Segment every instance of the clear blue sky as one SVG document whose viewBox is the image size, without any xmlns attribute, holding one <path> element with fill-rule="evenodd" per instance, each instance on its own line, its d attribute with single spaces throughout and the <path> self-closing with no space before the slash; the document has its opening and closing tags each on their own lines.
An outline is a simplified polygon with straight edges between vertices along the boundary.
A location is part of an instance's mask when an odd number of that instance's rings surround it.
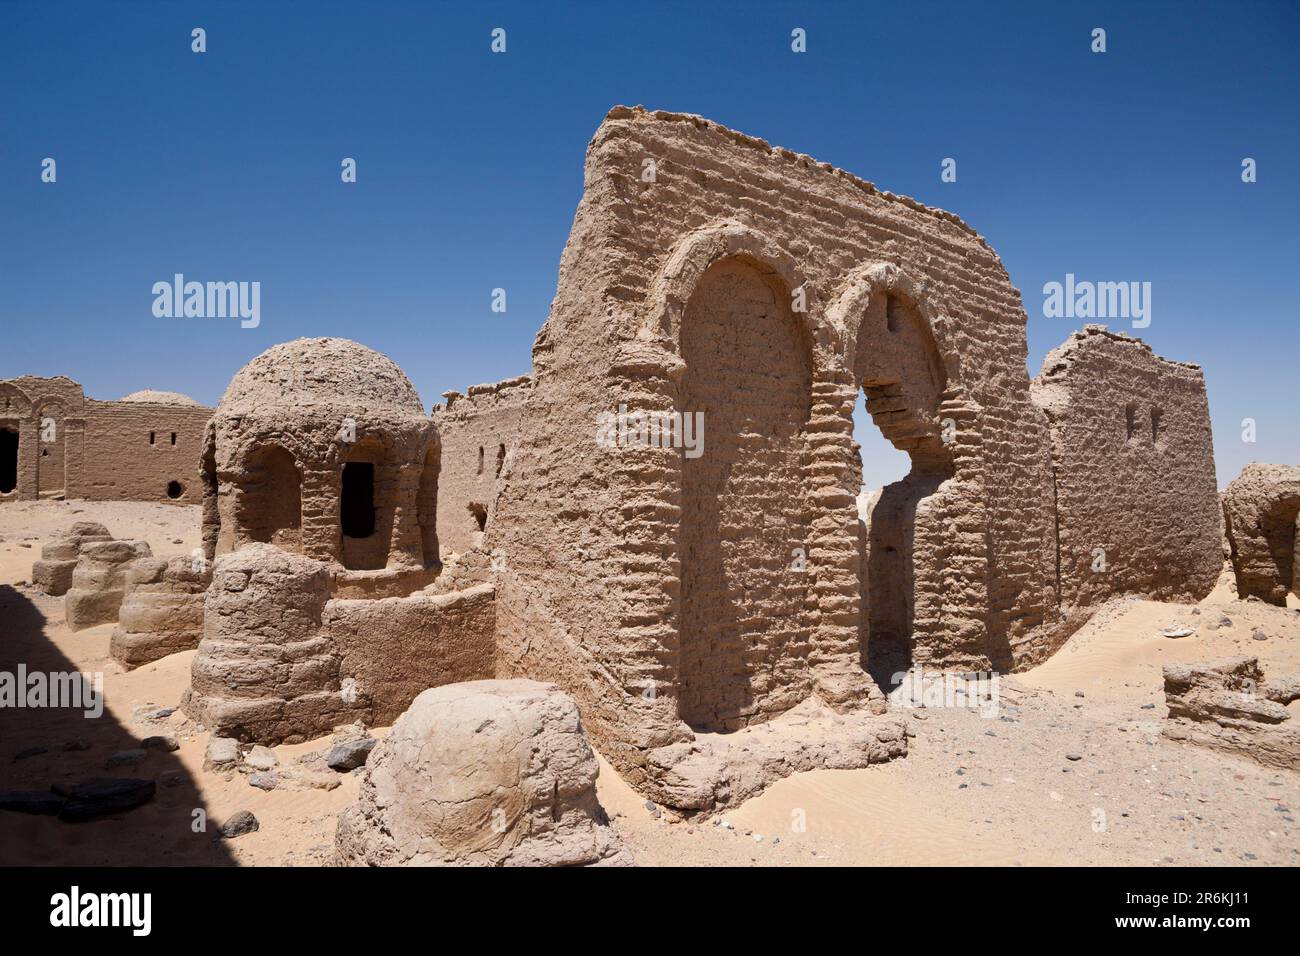
<svg viewBox="0 0 1300 956">
<path fill-rule="evenodd" d="M 270 344 L 300 336 L 346 335 L 393 356 L 431 404 L 443 390 L 523 373 L 554 290 L 559 257 L 581 192 L 584 147 L 610 105 L 631 104 L 699 114 L 842 167 L 889 189 L 956 212 L 991 241 L 1026 300 L 1031 371 L 1079 322 L 1042 317 L 1042 284 L 1071 272 L 1082 279 L 1153 282 L 1153 323 L 1141 334 L 1164 356 L 1202 363 L 1208 381 L 1221 485 L 1250 460 L 1300 462 L 1300 239 L 1300 3 L 523 3 L 519 4 L 186 2 L 0 3 L 0 14 L 0 374 L 70 374 L 100 399 L 147 387 L 177 390 L 214 404 L 234 370 Z M 263 320 L 256 330 L 229 320 L 155 319 L 151 285 L 180 271 L 197 280 L 260 280 Z M 871 451 L 867 483 L 900 475 L 906 469 Z M 356 157 L 359 183 L 340 183 L 341 158 Z M 489 52 L 491 28 L 507 29 L 507 54 Z M 508 290 L 508 313 L 489 311 L 492 288 Z M 1108 52 L 1090 53 L 1090 30 L 1106 28 Z M 57 159 L 57 184 L 40 183 L 42 158 Z M 942 158 L 958 159 L 958 182 L 940 182 Z M 1241 183 L 1241 159 L 1256 158 L 1259 182 Z M 808 53 L 790 52 L 792 28 L 807 29 Z M 208 52 L 191 53 L 190 30 L 206 28 Z M 1258 443 L 1240 441 L 1242 418 L 1257 419 Z M 869 424 L 859 438 L 875 449 Z"/>
</svg>

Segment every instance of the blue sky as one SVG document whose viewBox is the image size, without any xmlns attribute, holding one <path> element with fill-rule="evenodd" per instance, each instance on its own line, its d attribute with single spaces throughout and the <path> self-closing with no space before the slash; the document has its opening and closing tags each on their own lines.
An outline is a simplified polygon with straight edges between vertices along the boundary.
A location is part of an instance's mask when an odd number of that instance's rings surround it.
<svg viewBox="0 0 1300 956">
<path fill-rule="evenodd" d="M 349 336 L 393 356 L 431 404 L 442 391 L 528 371 L 531 343 L 553 297 L 560 254 L 581 192 L 583 150 L 607 109 L 617 103 L 696 113 L 847 169 L 886 188 L 956 212 L 990 241 L 1026 300 L 1031 374 L 1079 322 L 1042 316 L 1043 284 L 1072 272 L 1081 279 L 1152 282 L 1152 325 L 1140 333 L 1162 355 L 1203 364 L 1208 382 L 1221 485 L 1250 460 L 1300 462 L 1297 290 L 1300 286 L 1300 56 L 1300 3 L 518 3 L 34 3 L 0 0 L 0 374 L 70 374 L 100 399 L 147 387 L 177 390 L 213 404 L 237 367 L 273 343 L 300 336 Z M 151 286 L 179 272 L 196 279 L 261 281 L 262 325 L 242 330 L 235 321 L 155 318 Z M 906 467 L 861 417 L 868 484 L 901 476 Z M 357 159 L 358 183 L 340 183 L 341 158 Z M 507 30 L 507 54 L 489 52 L 491 28 Z M 1107 29 L 1107 53 L 1089 51 L 1092 28 Z M 942 158 L 957 159 L 957 183 L 939 181 Z M 40 183 L 43 158 L 57 159 L 57 184 Z M 807 30 L 808 53 L 790 52 L 792 28 Z M 1241 183 L 1241 160 L 1257 159 L 1258 183 Z M 190 52 L 192 28 L 207 29 L 207 53 Z M 489 310 L 494 287 L 507 289 L 508 312 Z M 1244 417 L 1257 420 L 1257 443 L 1240 441 Z"/>
</svg>

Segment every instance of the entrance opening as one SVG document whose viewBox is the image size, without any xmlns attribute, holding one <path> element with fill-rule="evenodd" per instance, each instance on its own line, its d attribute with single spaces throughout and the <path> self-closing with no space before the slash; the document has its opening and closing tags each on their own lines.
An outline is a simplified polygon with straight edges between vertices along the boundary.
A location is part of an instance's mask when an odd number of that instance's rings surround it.
<svg viewBox="0 0 1300 956">
<path fill-rule="evenodd" d="M 173 480 L 167 484 L 166 491 L 168 499 L 179 499 L 184 493 L 184 487 L 179 481 Z"/>
<path fill-rule="evenodd" d="M 436 526 L 438 481 L 440 465 L 440 449 L 435 442 L 429 447 L 425 457 L 418 490 L 417 507 L 418 520 L 420 527 L 424 568 L 436 567 L 440 563 L 439 547 Z"/>
<path fill-rule="evenodd" d="M 340 515 L 343 535 L 353 538 L 368 538 L 375 532 L 374 478 L 375 472 L 374 464 L 369 462 L 348 462 L 343 465 Z"/>
<path fill-rule="evenodd" d="M 301 480 L 294 458 L 287 450 L 275 445 L 266 445 L 251 456 L 247 469 L 247 477 L 240 487 L 238 526 L 249 540 L 273 544 L 285 550 L 296 552 L 301 551 Z"/>
<path fill-rule="evenodd" d="M 951 446 L 956 424 L 939 422 L 937 411 L 948 382 L 927 322 L 914 303 L 895 292 L 881 292 L 872 297 L 862 321 L 854 356 L 855 374 L 866 402 L 859 401 L 854 430 L 862 449 L 863 494 L 859 498 L 861 634 L 864 666 L 886 693 L 894 687 L 894 676 L 912 667 L 917 602 L 923 589 L 917 582 L 930 574 L 930 591 L 942 556 L 926 549 L 920 568 L 917 564 L 918 515 L 926 514 L 926 502 L 953 473 Z"/>
<path fill-rule="evenodd" d="M 468 504 L 468 510 L 474 523 L 475 528 L 481 532 L 485 530 L 487 519 L 487 511 L 485 506 L 476 502 L 472 502 Z"/>
<path fill-rule="evenodd" d="M 703 274 L 690 297 L 681 322 L 680 351 L 686 366 L 679 389 L 677 410 L 684 415 L 702 414 L 708 430 L 703 455 L 682 458 L 682 497 L 679 547 L 681 574 L 678 715 L 695 730 L 734 731 L 783 706 L 781 701 L 765 699 L 767 693 L 786 690 L 799 675 L 786 672 L 807 650 L 812 629 L 807 606 L 809 576 L 794 569 L 800 553 L 808 548 L 804 431 L 811 413 L 812 353 L 807 336 L 790 307 L 791 293 L 767 271 L 743 257 L 718 261 Z"/>
<path fill-rule="evenodd" d="M 16 430 L 0 429 L 0 493 L 10 493 L 16 488 L 17 480 L 19 436 Z"/>
</svg>

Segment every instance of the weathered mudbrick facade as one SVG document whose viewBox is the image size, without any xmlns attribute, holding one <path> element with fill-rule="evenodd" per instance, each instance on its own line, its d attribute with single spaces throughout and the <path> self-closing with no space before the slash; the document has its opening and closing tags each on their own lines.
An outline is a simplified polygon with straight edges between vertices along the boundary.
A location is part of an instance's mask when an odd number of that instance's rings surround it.
<svg viewBox="0 0 1300 956">
<path fill-rule="evenodd" d="M 117 401 L 98 401 L 85 396 L 81 386 L 67 377 L 26 376 L 0 382 L 0 499 L 33 500 L 46 496 L 99 500 L 123 500 L 196 502 L 199 495 L 194 479 L 194 463 L 211 410 L 178 393 L 149 391 L 133 393 Z"/>
<path fill-rule="evenodd" d="M 596 132 L 550 315 L 534 342 L 532 374 L 446 396 L 429 414 L 396 363 L 348 339 L 304 339 L 272 347 L 236 374 L 192 454 L 203 493 L 203 546 L 211 568 L 151 563 L 130 570 L 115 653 L 128 665 L 198 643 L 185 711 L 217 733 L 264 742 L 310 739 L 344 720 L 392 722 L 424 688 L 465 680 L 525 678 L 553 683 L 574 697 L 593 741 L 631 783 L 666 805 L 703 812 L 740 800 L 794 769 L 860 766 L 906 753 L 906 731 L 883 694 L 908 667 L 1008 672 L 1050 656 L 1097 604 L 1119 595 L 1197 600 L 1210 591 L 1223 558 L 1205 381 L 1197 367 L 1158 358 L 1140 341 L 1090 326 L 1056 350 L 1030 382 L 1022 300 L 990 245 L 956 216 L 877 189 L 852 175 L 697 117 L 616 107 Z M 1275 601 L 1292 574 L 1296 513 L 1288 484 L 1229 509 L 1236 525 L 1263 508 L 1278 533 L 1233 553 Z M 852 417 L 860 393 L 876 428 L 912 460 L 909 476 L 880 490 L 865 522 L 857 510 L 863 470 Z M 19 428 L 33 428 L 35 401 L 6 384 Z M 185 608 L 184 627 L 168 629 L 155 608 Z M 34 467 L 21 457 L 24 488 L 40 485 Z M 209 573 L 200 622 L 195 593 Z M 772 733 L 730 733 L 764 723 Z"/>
<path fill-rule="evenodd" d="M 850 174 L 694 116 L 615 108 L 589 144 L 584 192 L 563 258 L 552 312 L 536 340 L 531 385 L 500 475 L 481 544 L 455 561 L 441 588 L 485 577 L 495 582 L 498 674 L 554 681 L 576 695 L 595 741 L 633 781 L 656 790 L 656 749 L 772 718 L 813 697 L 839 709 L 881 709 L 872 673 L 927 666 L 1007 670 L 1042 659 L 1058 647 L 1079 619 L 1073 612 L 1120 593 L 1204 596 L 1219 554 L 1219 522 L 1204 384 L 1197 369 L 1156 359 L 1145 346 L 1117 338 L 1067 345 L 1034 391 L 1026 369 L 1025 313 L 1018 293 L 989 244 L 956 216 L 880 190 Z M 865 537 L 854 504 L 862 480 L 851 415 L 860 390 L 881 433 L 913 459 L 909 477 L 882 490 Z M 703 413 L 704 452 L 695 458 L 660 442 L 598 443 L 596 415 L 625 409 L 644 414 Z M 1078 436 L 1124 437 L 1127 403 L 1139 406 L 1150 447 L 1113 445 L 1078 477 Z M 443 419 L 443 444 L 480 445 L 472 418 Z M 1128 527 L 1177 533 L 1144 551 Z M 1149 492 L 1112 493 L 1113 466 Z M 1086 569 L 1096 547 L 1106 550 L 1112 573 L 1093 576 Z M 1094 390 L 1084 377 L 1113 376 Z"/>
</svg>

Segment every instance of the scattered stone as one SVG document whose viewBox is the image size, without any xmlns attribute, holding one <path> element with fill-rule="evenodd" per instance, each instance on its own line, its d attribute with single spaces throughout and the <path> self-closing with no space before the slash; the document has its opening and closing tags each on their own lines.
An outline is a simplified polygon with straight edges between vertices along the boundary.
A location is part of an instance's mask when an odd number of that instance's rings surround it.
<svg viewBox="0 0 1300 956">
<path fill-rule="evenodd" d="M 243 757 L 243 763 L 245 767 L 253 771 L 269 771 L 278 766 L 280 761 L 275 753 L 265 746 L 256 745 Z"/>
<path fill-rule="evenodd" d="M 1085 693 L 1081 690 L 1076 690 L 1073 695 L 1078 698 L 1085 698 Z"/>
<path fill-rule="evenodd" d="M 105 815 L 131 810 L 151 800 L 156 792 L 156 785 L 153 780 L 133 779 L 94 779 L 80 783 L 71 789 L 58 815 L 60 820 L 67 822 L 81 822 Z"/>
<path fill-rule="evenodd" d="M 207 745 L 203 767 L 206 770 L 223 770 L 235 768 L 239 760 L 238 741 L 233 738 L 219 737 L 212 737 Z"/>
<path fill-rule="evenodd" d="M 84 740 L 79 739 L 65 742 L 62 746 L 63 752 L 78 752 L 90 750 L 90 744 Z"/>
<path fill-rule="evenodd" d="M 1074 761 L 1079 761 L 1083 759 L 1082 754 L 1076 753 L 1068 753 L 1065 755 L 1067 760 Z"/>
<path fill-rule="evenodd" d="M 160 782 L 165 788 L 172 789 L 178 786 L 185 781 L 186 775 L 183 771 L 177 770 L 169 770 L 162 773 L 160 777 Z"/>
<path fill-rule="evenodd" d="M 171 753 L 179 750 L 180 746 L 178 742 L 172 737 L 167 735 L 155 735 L 147 737 L 141 741 L 141 747 L 145 750 L 152 750 Z"/>
<path fill-rule="evenodd" d="M 259 822 L 253 813 L 247 810 L 239 810 L 220 825 L 219 831 L 222 836 L 228 839 L 232 839 L 245 834 L 257 831 L 260 827 Z"/>
<path fill-rule="evenodd" d="M 347 772 L 355 769 L 365 764 L 368 756 L 377 743 L 376 739 L 369 737 L 359 739 L 342 741 L 334 744 L 326 755 L 325 762 L 330 768 L 340 772 Z"/>
<path fill-rule="evenodd" d="M 15 790 L 0 792 L 0 810 L 5 810 L 36 815 L 58 815 L 66 799 L 50 791 L 30 790 Z"/>
<path fill-rule="evenodd" d="M 122 766 L 134 766 L 144 760 L 147 755 L 144 749 L 135 748 L 115 752 L 107 759 L 106 768 L 110 769 Z"/>
<path fill-rule="evenodd" d="M 1195 633 L 1194 629 L 1185 627 L 1170 627 L 1158 631 L 1163 637 L 1175 639 L 1187 637 Z"/>
<path fill-rule="evenodd" d="M 13 758 L 13 762 L 16 762 L 40 755 L 48 752 L 48 748 L 41 746 L 34 746 L 18 752 Z"/>
<path fill-rule="evenodd" d="M 1260 630 L 1255 630 L 1252 635 L 1253 640 L 1258 641 L 1265 641 L 1269 638 Z"/>
<path fill-rule="evenodd" d="M 279 783 L 279 777 L 274 773 L 267 771 L 258 771 L 248 775 L 248 782 L 252 786 L 265 791 L 270 791 L 276 788 Z"/>
</svg>

